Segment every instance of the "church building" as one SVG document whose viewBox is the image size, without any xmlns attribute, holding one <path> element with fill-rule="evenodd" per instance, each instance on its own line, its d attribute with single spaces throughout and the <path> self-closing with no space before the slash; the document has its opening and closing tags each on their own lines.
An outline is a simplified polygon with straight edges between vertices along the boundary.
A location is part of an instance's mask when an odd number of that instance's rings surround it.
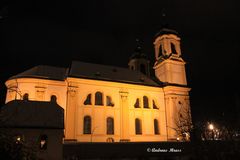
<svg viewBox="0 0 240 160">
<path fill-rule="evenodd" d="M 176 131 L 178 126 L 176 124 L 182 108 L 186 108 L 190 109 L 189 94 L 190 89 L 187 85 L 185 69 L 185 61 L 181 58 L 180 38 L 178 33 L 174 30 L 163 28 L 156 36 L 154 41 L 155 55 L 155 65 L 151 66 L 149 61 L 146 56 L 141 51 L 140 46 L 136 49 L 135 53 L 130 59 L 128 63 L 129 68 L 123 68 L 112 66 L 73 61 L 69 68 L 65 68 L 42 65 L 37 66 L 9 78 L 6 82 L 7 92 L 6 103 L 14 100 L 27 99 L 34 101 L 51 101 L 51 99 L 56 99 L 57 104 L 64 109 L 64 141 L 87 142 L 146 142 L 175 141 L 181 139 L 181 135 Z M 155 76 L 151 77 L 149 71 L 152 66 L 155 72 Z"/>
</svg>

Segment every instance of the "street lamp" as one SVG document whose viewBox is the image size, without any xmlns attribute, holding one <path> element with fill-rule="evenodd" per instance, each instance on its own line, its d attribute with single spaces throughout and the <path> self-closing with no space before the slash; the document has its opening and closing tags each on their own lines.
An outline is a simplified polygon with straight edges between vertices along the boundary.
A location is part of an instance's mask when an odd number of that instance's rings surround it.
<svg viewBox="0 0 240 160">
<path fill-rule="evenodd" d="M 213 124 L 209 124 L 208 128 L 211 130 L 215 129 L 214 128 L 214 125 Z"/>
<path fill-rule="evenodd" d="M 212 138 L 214 141 L 214 125 L 210 123 L 208 126 L 209 130 L 211 130 Z"/>
</svg>

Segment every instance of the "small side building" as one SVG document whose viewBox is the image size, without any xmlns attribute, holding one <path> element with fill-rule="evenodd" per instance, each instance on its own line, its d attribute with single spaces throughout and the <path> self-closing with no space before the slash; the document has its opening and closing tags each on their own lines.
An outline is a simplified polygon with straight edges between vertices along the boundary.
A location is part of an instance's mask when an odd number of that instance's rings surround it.
<svg viewBox="0 0 240 160">
<path fill-rule="evenodd" d="M 18 143 L 23 143 L 28 144 L 31 148 L 36 154 L 37 158 L 43 160 L 61 160 L 63 152 L 62 147 L 64 123 L 64 112 L 63 108 L 56 103 L 53 98 L 50 102 L 32 101 L 26 100 L 14 100 L 9 102 L 3 106 L 0 110 L 0 125 L 1 131 L 5 131 L 9 135 L 13 136 L 17 144 Z"/>
</svg>

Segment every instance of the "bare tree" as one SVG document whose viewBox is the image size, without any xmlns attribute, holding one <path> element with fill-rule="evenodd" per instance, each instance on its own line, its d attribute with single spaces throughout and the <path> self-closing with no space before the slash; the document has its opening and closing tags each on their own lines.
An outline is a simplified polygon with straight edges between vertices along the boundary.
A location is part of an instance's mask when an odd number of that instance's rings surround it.
<svg viewBox="0 0 240 160">
<path fill-rule="evenodd" d="M 173 128 L 176 132 L 179 137 L 184 141 L 189 141 L 190 139 L 190 133 L 192 132 L 193 126 L 191 115 L 190 107 L 188 106 L 184 106 L 183 104 L 179 103 L 181 105 L 180 108 L 177 113 L 175 119 L 175 127 Z"/>
<path fill-rule="evenodd" d="M 19 88 L 17 87 L 19 86 L 13 86 L 11 87 L 7 87 L 7 91 L 15 92 L 15 101 L 17 99 L 17 95 L 19 95 L 21 100 L 23 97 L 21 92 Z"/>
<path fill-rule="evenodd" d="M 97 126 L 93 128 L 91 132 L 90 142 L 92 142 L 94 132 L 98 127 Z"/>
</svg>

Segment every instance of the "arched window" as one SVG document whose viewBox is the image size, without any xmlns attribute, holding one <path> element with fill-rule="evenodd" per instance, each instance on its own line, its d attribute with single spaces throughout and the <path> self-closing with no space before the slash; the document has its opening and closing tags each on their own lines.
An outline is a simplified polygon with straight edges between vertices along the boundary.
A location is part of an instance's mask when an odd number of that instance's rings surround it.
<svg viewBox="0 0 240 160">
<path fill-rule="evenodd" d="M 113 108 L 114 104 L 112 101 L 112 98 L 110 96 L 106 96 L 106 105 L 108 106 L 112 106 Z"/>
<path fill-rule="evenodd" d="M 84 100 L 84 105 L 91 105 L 91 94 L 88 94 L 88 95 L 85 101 Z"/>
<path fill-rule="evenodd" d="M 160 57 L 162 54 L 162 45 L 160 45 L 159 49 L 159 53 L 158 57 Z"/>
<path fill-rule="evenodd" d="M 51 99 L 50 97 L 51 100 L 49 101 L 53 102 L 57 102 L 57 97 L 55 95 L 51 95 Z"/>
<path fill-rule="evenodd" d="M 139 98 L 137 98 L 135 103 L 134 106 L 136 108 L 140 108 L 140 105 Z"/>
<path fill-rule="evenodd" d="M 153 109 L 159 109 L 154 100 L 152 100 L 153 104 Z"/>
<path fill-rule="evenodd" d="M 114 134 L 114 119 L 110 117 L 108 117 L 107 120 L 107 134 Z"/>
<path fill-rule="evenodd" d="M 39 148 L 42 150 L 46 150 L 47 148 L 47 143 L 48 139 L 47 135 L 41 135 L 40 137 L 40 141 Z"/>
<path fill-rule="evenodd" d="M 143 100 L 144 108 L 149 108 L 148 96 L 147 98 L 147 96 L 143 96 Z"/>
<path fill-rule="evenodd" d="M 144 74 L 146 74 L 146 66 L 144 64 L 140 64 L 140 71 Z"/>
<path fill-rule="evenodd" d="M 159 124 L 157 119 L 154 119 L 154 134 L 160 134 L 159 131 Z"/>
<path fill-rule="evenodd" d="M 95 95 L 95 105 L 103 105 L 103 96 L 101 92 L 96 92 Z"/>
<path fill-rule="evenodd" d="M 84 128 L 83 133 L 86 134 L 91 134 L 91 117 L 89 116 L 85 116 L 84 119 L 84 125 L 83 130 Z"/>
<path fill-rule="evenodd" d="M 175 46 L 172 42 L 171 44 L 171 50 L 173 54 L 174 54 L 178 53 L 176 51 Z"/>
<path fill-rule="evenodd" d="M 137 118 L 135 120 L 135 133 L 138 134 L 142 134 L 142 131 L 141 120 Z"/>
<path fill-rule="evenodd" d="M 23 96 L 23 100 L 29 100 L 29 94 L 27 93 L 26 92 Z"/>
</svg>

